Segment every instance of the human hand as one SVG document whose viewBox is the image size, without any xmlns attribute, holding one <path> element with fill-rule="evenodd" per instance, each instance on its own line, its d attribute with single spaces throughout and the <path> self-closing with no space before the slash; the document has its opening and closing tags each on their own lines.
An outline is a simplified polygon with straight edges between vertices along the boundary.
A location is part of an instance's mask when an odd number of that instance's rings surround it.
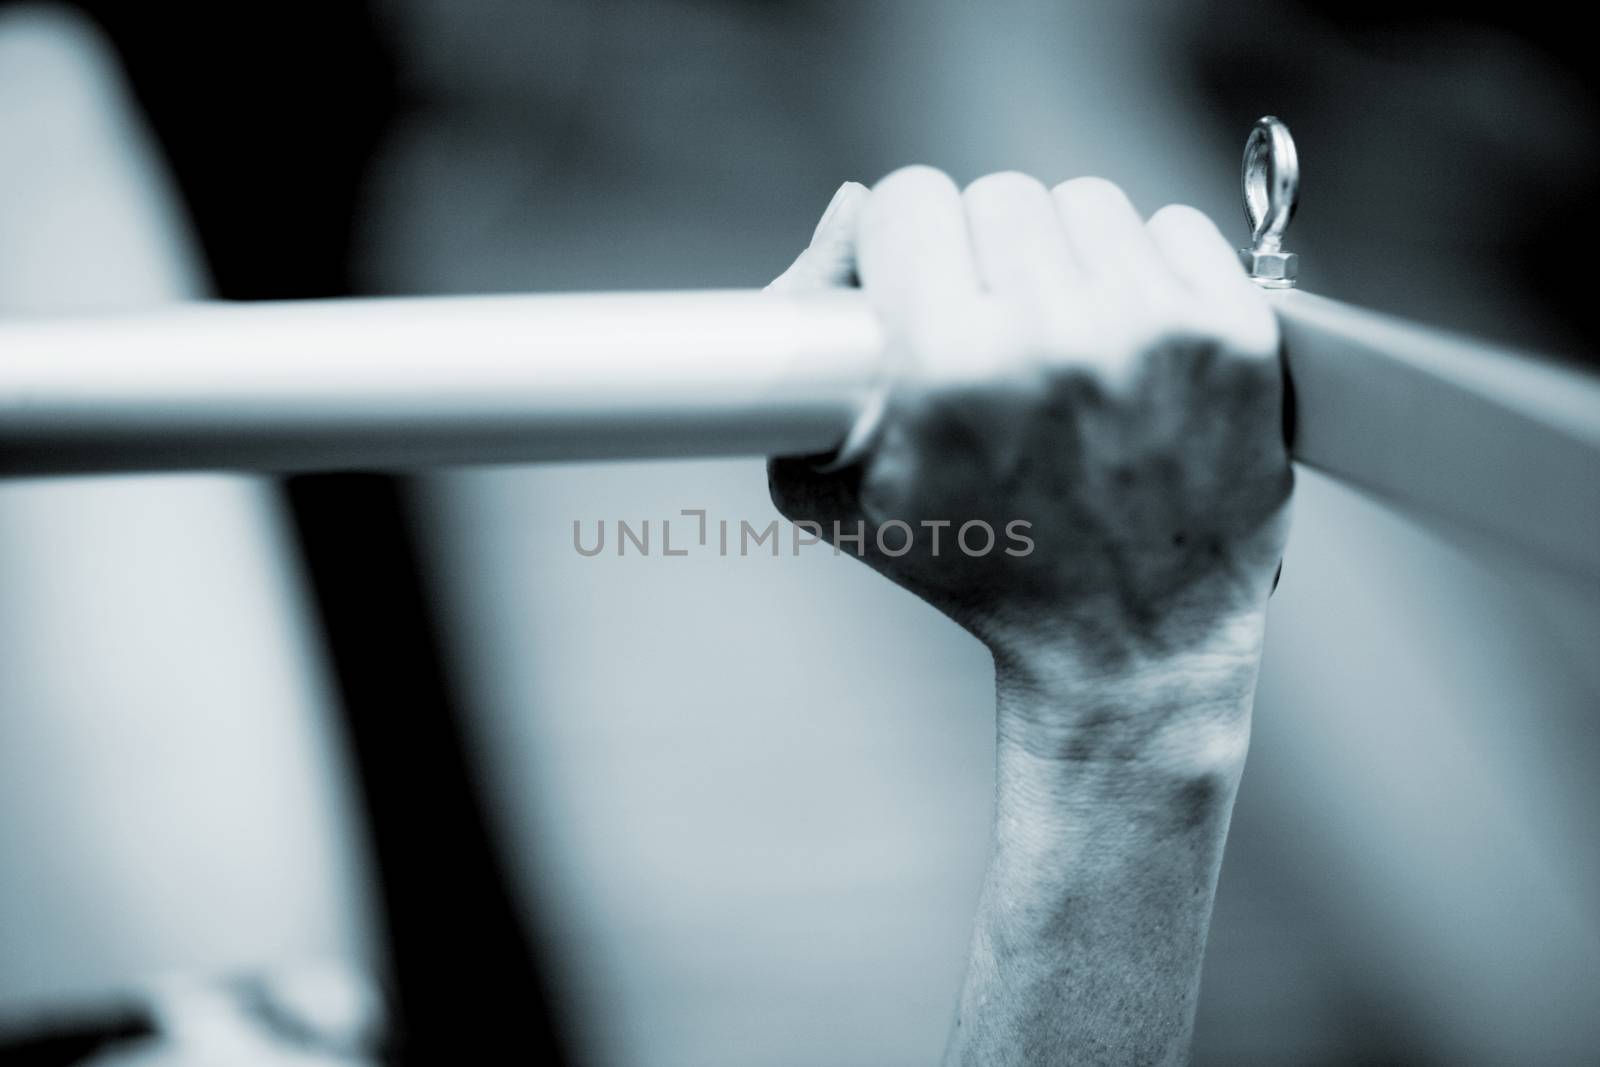
<svg viewBox="0 0 1600 1067">
<path fill-rule="evenodd" d="M 1021 174 L 992 174 L 959 193 L 947 176 L 925 167 L 894 172 L 871 191 L 846 185 L 806 251 L 772 288 L 792 291 L 860 283 L 885 324 L 893 386 L 866 450 L 839 470 L 799 457 L 771 463 L 773 499 L 793 521 L 813 523 L 839 544 L 859 533 L 861 558 L 967 627 L 994 652 L 998 690 L 996 834 L 949 1062 L 1063 1061 L 1089 1047 L 1133 1063 L 1178 1058 L 1186 1046 L 1216 876 L 1244 754 L 1266 602 L 1283 545 L 1292 474 L 1281 428 L 1282 393 L 1276 320 L 1211 221 L 1189 208 L 1165 208 L 1145 224 L 1116 186 L 1090 177 L 1047 189 Z"/>
<path fill-rule="evenodd" d="M 1292 474 L 1281 428 L 1282 390 L 1275 319 L 1213 223 L 1192 208 L 1166 207 L 1145 224 L 1118 188 L 1095 177 L 1070 180 L 1051 191 L 1020 173 L 991 174 L 961 191 L 940 171 L 914 166 L 887 176 L 872 192 L 847 184 L 805 254 L 773 287 L 785 290 L 848 283 L 853 269 L 885 323 L 896 381 L 875 442 L 858 464 L 827 474 L 805 459 L 775 460 L 771 470 L 774 499 L 790 518 L 848 534 L 865 522 L 864 560 L 928 600 L 985 641 L 1003 664 L 1055 659 L 1098 670 L 1189 653 L 1256 655 L 1256 626 L 1280 559 Z M 958 545 L 960 527 L 976 520 L 995 534 L 990 552 L 969 555 L 991 539 L 978 526 Z"/>
</svg>

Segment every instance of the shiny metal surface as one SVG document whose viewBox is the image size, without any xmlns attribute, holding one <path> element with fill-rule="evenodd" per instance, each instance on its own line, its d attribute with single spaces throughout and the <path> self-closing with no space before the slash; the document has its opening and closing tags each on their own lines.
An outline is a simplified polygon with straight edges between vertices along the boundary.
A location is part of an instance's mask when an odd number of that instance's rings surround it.
<svg viewBox="0 0 1600 1067">
<path fill-rule="evenodd" d="M 192 306 L 140 315 L 6 322 L 0 331 L 0 472 L 16 475 L 128 470 L 217 469 L 280 471 L 427 467 L 498 462 L 825 453 L 837 447 L 881 388 L 883 333 L 859 291 L 796 297 L 737 291 L 677 293 L 445 298 Z M 1520 547 L 1566 570 L 1600 578 L 1600 482 L 1600 384 L 1592 375 L 1305 294 L 1273 293 L 1296 397 L 1295 457 L 1386 499 Z"/>
<path fill-rule="evenodd" d="M 1240 250 L 1241 260 L 1252 278 L 1264 288 L 1291 288 L 1296 284 L 1298 257 L 1282 248 L 1283 237 L 1296 209 L 1299 183 L 1299 167 L 1295 145 L 1286 124 L 1271 115 L 1258 120 L 1248 137 L 1241 165 L 1241 179 L 1245 212 L 1251 226 L 1251 246 Z"/>
<path fill-rule="evenodd" d="M 0 334 L 0 474 L 191 469 L 290 471 L 416 467 L 493 462 L 825 452 L 839 445 L 875 385 L 882 341 L 877 321 L 858 294 L 790 296 L 708 291 L 670 294 L 606 294 L 358 300 L 270 304 L 203 304 L 125 316 L 4 322 Z"/>
</svg>

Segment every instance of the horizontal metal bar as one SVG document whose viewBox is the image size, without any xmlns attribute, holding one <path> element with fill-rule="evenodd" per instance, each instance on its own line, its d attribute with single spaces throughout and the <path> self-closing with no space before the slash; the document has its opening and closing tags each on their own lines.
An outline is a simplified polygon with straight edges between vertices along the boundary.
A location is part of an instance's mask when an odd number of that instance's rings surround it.
<svg viewBox="0 0 1600 1067">
<path fill-rule="evenodd" d="M 20 475 L 187 469 L 287 471 L 424 467 L 487 462 L 820 453 L 837 445 L 881 381 L 883 338 L 877 320 L 859 292 L 780 297 L 743 291 L 354 300 L 275 304 L 195 304 L 137 315 L 69 320 L 15 320 L 0 324 L 0 474 Z M 1600 580 L 1600 380 L 1585 373 L 1293 291 L 1269 294 L 1280 317 L 1296 400 L 1295 458 L 1396 503 L 1519 547 L 1565 569 Z"/>
<path fill-rule="evenodd" d="M 1600 581 L 1600 379 L 1589 372 L 1377 314 L 1295 290 L 1270 294 L 1283 329 L 1284 351 L 1295 392 L 1294 457 L 1414 513 L 1517 548 L 1563 570 Z"/>
<path fill-rule="evenodd" d="M 500 296 L 190 305 L 120 317 L 0 322 L 0 475 L 211 468 L 276 472 L 417 467 L 491 462 L 825 452 L 839 443 L 875 385 L 883 339 L 876 319 L 857 292 L 780 298 L 755 292 Z"/>
</svg>

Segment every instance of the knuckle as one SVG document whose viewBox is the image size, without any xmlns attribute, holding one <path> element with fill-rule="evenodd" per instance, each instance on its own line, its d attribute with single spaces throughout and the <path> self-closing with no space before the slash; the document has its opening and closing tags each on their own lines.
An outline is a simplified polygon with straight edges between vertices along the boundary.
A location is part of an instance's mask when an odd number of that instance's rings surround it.
<svg viewBox="0 0 1600 1067">
<path fill-rule="evenodd" d="M 1083 176 L 1064 181 L 1053 188 L 1053 195 L 1062 200 L 1090 205 L 1111 205 L 1118 206 L 1132 204 L 1127 195 L 1119 186 L 1107 179 L 1095 176 Z"/>
<path fill-rule="evenodd" d="M 1244 299 L 1196 301 L 1190 321 L 1192 332 L 1216 346 L 1234 360 L 1242 362 L 1255 362 L 1275 359 L 1280 346 L 1280 337 L 1277 319 L 1265 302 L 1254 293 L 1244 292 Z"/>
<path fill-rule="evenodd" d="M 979 311 L 947 324 L 942 328 L 918 330 L 907 337 L 915 350 L 912 372 L 907 376 L 907 383 L 937 409 L 1028 392 L 1045 361 L 1032 331 L 1008 327 L 1007 322 L 983 314 Z"/>
<path fill-rule="evenodd" d="M 1176 203 L 1163 206 L 1151 216 L 1148 224 L 1152 229 L 1177 233 L 1209 235 L 1214 233 L 1220 236 L 1220 232 L 1211 218 L 1203 212 L 1190 205 Z"/>
<path fill-rule="evenodd" d="M 924 164 L 913 164 L 893 171 L 880 180 L 874 187 L 874 194 L 892 196 L 931 191 L 957 191 L 954 181 L 943 170 Z"/>
<path fill-rule="evenodd" d="M 1187 290 L 1174 283 L 1148 286 L 1141 294 L 1143 301 L 1142 322 L 1145 336 L 1154 338 L 1199 337 L 1211 333 L 1215 328 L 1216 315 L 1206 303 L 1197 299 Z"/>
<path fill-rule="evenodd" d="M 1185 293 L 1168 293 L 1149 318 L 1144 340 L 1152 346 L 1204 346 L 1225 354 L 1229 360 L 1247 363 L 1275 359 L 1279 346 L 1278 322 L 1270 309 L 1262 301 L 1202 300 Z"/>
<path fill-rule="evenodd" d="M 934 389 L 959 388 L 982 380 L 989 375 L 999 358 L 997 340 L 987 331 L 979 327 L 977 314 L 972 315 L 941 317 L 937 320 L 930 316 L 910 330 L 908 336 L 915 353 L 920 376 L 925 386 Z"/>
<path fill-rule="evenodd" d="M 1281 345 L 1281 335 L 1277 318 L 1263 302 L 1255 302 L 1237 312 L 1230 326 L 1230 333 L 1238 350 L 1247 356 L 1276 365 L 1276 357 Z"/>
<path fill-rule="evenodd" d="M 1084 345 L 1084 335 L 1087 331 L 1083 315 L 1059 304 L 1051 303 L 1039 310 L 1036 325 L 1036 351 L 1042 360 L 1048 363 L 1057 363 L 1075 359 Z"/>
<path fill-rule="evenodd" d="M 1133 381 L 1138 372 L 1137 361 L 1124 351 L 1114 352 L 1108 350 L 1093 354 L 1088 358 L 1054 364 L 1041 377 L 1045 402 L 1052 411 L 1081 411 L 1102 409 L 1131 394 Z"/>
<path fill-rule="evenodd" d="M 962 195 L 967 201 L 993 199 L 1008 201 L 1025 196 L 1033 196 L 1046 191 L 1042 182 L 1032 176 L 1019 171 L 1009 170 L 985 175 L 968 184 Z"/>
</svg>

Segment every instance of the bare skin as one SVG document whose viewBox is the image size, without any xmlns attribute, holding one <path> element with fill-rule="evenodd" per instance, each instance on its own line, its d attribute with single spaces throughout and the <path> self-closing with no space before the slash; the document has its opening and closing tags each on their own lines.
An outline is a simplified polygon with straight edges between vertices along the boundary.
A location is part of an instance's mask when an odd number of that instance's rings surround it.
<svg viewBox="0 0 1600 1067">
<path fill-rule="evenodd" d="M 898 383 L 869 450 L 848 468 L 824 474 L 808 459 L 775 460 L 770 470 L 774 499 L 789 518 L 823 526 L 981 519 L 997 530 L 1025 519 L 1032 552 L 972 557 L 919 536 L 911 552 L 889 557 L 867 540 L 866 562 L 949 615 L 992 650 L 997 678 L 998 783 L 992 850 L 947 1064 L 1176 1063 L 1186 1060 L 1218 870 L 1245 754 L 1267 602 L 1285 538 L 1292 474 L 1282 435 L 1277 323 L 1213 223 L 1191 208 L 1167 207 L 1145 222 L 1115 185 L 1089 177 L 1049 189 L 1018 173 L 991 174 L 961 191 L 941 172 L 917 166 L 892 173 L 872 190 L 850 183 L 840 190 L 807 250 L 772 288 L 794 291 L 860 283 L 885 322 Z"/>
</svg>

